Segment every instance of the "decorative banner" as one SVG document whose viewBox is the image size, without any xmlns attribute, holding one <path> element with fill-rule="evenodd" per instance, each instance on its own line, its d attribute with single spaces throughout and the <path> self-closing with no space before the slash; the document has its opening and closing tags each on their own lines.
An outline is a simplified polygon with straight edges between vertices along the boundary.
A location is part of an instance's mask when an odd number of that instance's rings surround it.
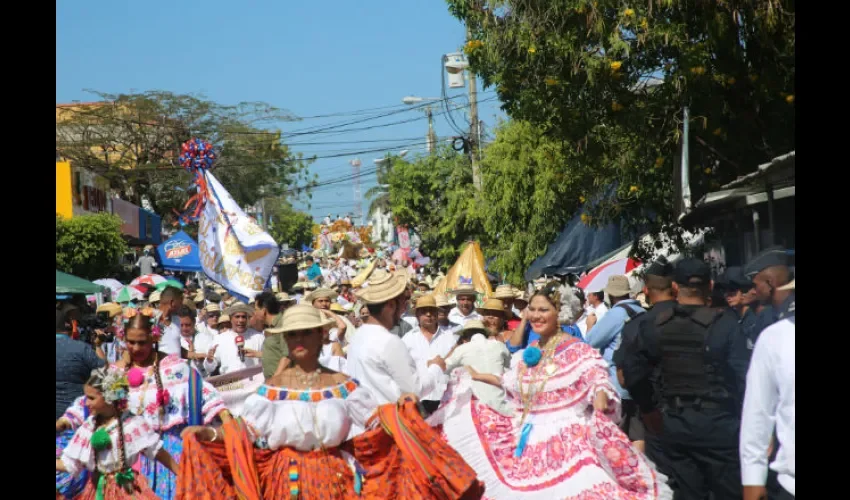
<svg viewBox="0 0 850 500">
<path fill-rule="evenodd" d="M 241 300 L 247 302 L 262 291 L 270 276 L 280 251 L 276 242 L 245 214 L 212 173 L 208 171 L 202 171 L 203 184 L 206 188 L 205 201 L 200 215 L 199 234 L 199 244 L 201 263 L 205 273 L 209 278 L 223 286 L 227 291 Z"/>
<path fill-rule="evenodd" d="M 216 388 L 226 405 L 229 411 L 237 417 L 241 415 L 241 410 L 245 400 L 257 391 L 264 381 L 262 366 L 256 366 L 222 375 L 209 378 L 205 380 Z"/>
</svg>

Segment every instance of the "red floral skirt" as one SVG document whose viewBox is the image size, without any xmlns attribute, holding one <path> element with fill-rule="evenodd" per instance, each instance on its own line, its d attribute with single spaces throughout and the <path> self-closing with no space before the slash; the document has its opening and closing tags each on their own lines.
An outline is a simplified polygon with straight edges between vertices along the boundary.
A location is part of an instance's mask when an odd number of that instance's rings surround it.
<svg viewBox="0 0 850 500">
<path fill-rule="evenodd" d="M 132 494 L 117 484 L 113 475 L 106 475 L 103 498 L 107 500 L 159 500 L 159 498 L 149 486 L 145 477 L 139 474 L 135 474 L 133 483 Z M 76 500 L 95 500 L 97 493 L 97 479 L 87 481 L 86 485 L 82 492 L 74 498 Z"/>
</svg>

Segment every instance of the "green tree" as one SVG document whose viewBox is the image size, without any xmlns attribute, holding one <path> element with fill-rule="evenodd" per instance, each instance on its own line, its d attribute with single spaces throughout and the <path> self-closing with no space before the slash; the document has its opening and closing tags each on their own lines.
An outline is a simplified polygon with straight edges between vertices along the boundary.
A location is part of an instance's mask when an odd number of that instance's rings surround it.
<svg viewBox="0 0 850 500">
<path fill-rule="evenodd" d="M 311 185 L 307 170 L 308 160 L 292 153 L 284 143 L 280 130 L 267 128 L 265 124 L 296 119 L 288 113 L 264 103 L 241 103 L 237 105 L 222 105 L 197 96 L 176 94 L 162 90 L 133 94 L 113 94 L 93 92 L 101 101 L 94 104 L 58 108 L 56 133 L 57 153 L 77 166 L 85 167 L 108 178 L 121 197 L 139 204 L 145 198 L 158 214 L 169 215 L 174 209 L 181 210 L 186 201 L 186 193 L 178 189 L 189 185 L 192 177 L 177 163 L 182 143 L 193 137 L 205 138 L 217 147 L 219 156 L 214 173 L 241 206 L 251 205 L 264 196 L 277 196 L 286 191 L 289 185 L 299 182 L 301 187 Z"/>
<path fill-rule="evenodd" d="M 282 198 L 266 199 L 265 208 L 270 221 L 269 226 L 269 233 L 278 244 L 287 244 L 291 248 L 299 250 L 302 245 L 312 246 L 313 235 L 312 231 L 313 223 L 312 218 L 309 214 L 295 210 L 288 201 Z"/>
<path fill-rule="evenodd" d="M 673 185 L 675 157 L 681 136 L 683 106 L 690 106 L 692 119 L 691 178 L 696 194 L 721 185 L 794 148 L 795 6 L 791 1 L 754 0 L 688 2 L 672 0 L 637 2 L 617 0 L 495 0 L 447 0 L 450 11 L 470 28 L 471 38 L 464 47 L 474 72 L 497 91 L 508 115 L 539 127 L 540 133 L 563 144 L 572 171 L 585 170 L 570 181 L 576 191 L 590 200 L 615 186 L 617 196 L 606 198 L 587 213 L 593 223 L 603 224 L 615 217 L 632 226 L 658 230 L 675 227 L 677 199 Z"/>
<path fill-rule="evenodd" d="M 420 157 L 409 161 L 399 158 L 394 158 L 386 178 L 389 188 L 389 207 L 398 224 L 408 225 L 420 235 L 422 253 L 432 258 L 444 269 L 450 266 L 456 260 L 468 239 L 477 239 L 482 234 L 480 222 L 475 215 L 475 198 L 472 183 L 472 168 L 468 157 L 449 148 L 442 148 L 434 155 Z"/>
<path fill-rule="evenodd" d="M 91 280 L 107 277 L 119 269 L 119 259 L 128 248 L 121 232 L 122 221 L 120 217 L 106 213 L 100 214 L 76 216 L 71 219 L 65 219 L 57 214 L 56 221 L 56 269 Z"/>
</svg>

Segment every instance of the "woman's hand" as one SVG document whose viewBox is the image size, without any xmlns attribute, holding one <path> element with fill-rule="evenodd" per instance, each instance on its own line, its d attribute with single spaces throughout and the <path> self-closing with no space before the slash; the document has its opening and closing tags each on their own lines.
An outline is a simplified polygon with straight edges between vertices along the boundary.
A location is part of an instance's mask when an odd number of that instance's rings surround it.
<svg viewBox="0 0 850 500">
<path fill-rule="evenodd" d="M 601 390 L 596 393 L 593 403 L 593 407 L 595 411 L 602 412 L 607 412 L 609 405 L 609 400 L 608 396 L 606 392 Z"/>
<path fill-rule="evenodd" d="M 411 393 L 406 393 L 401 395 L 398 401 L 398 405 L 402 405 L 408 402 L 418 403 L 419 399 L 415 394 Z"/>
<path fill-rule="evenodd" d="M 440 367 L 442 371 L 445 371 L 446 367 L 445 361 L 444 361 L 442 357 L 438 356 L 435 357 L 427 362 L 426 366 L 436 365 Z"/>
<path fill-rule="evenodd" d="M 211 442 L 216 434 L 214 430 L 210 427 L 204 426 L 187 426 L 181 433 L 181 438 L 185 438 L 186 436 L 194 433 L 198 441 Z"/>
<path fill-rule="evenodd" d="M 56 422 L 56 432 L 57 434 L 69 429 L 71 429 L 71 423 L 64 417 L 60 417 Z"/>
</svg>

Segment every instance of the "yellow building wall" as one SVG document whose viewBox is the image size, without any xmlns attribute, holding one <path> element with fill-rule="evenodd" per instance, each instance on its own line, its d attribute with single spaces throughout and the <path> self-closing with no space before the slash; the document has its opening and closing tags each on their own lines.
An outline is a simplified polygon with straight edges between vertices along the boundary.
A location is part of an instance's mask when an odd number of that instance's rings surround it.
<svg viewBox="0 0 850 500">
<path fill-rule="evenodd" d="M 71 172 L 71 166 L 69 162 L 56 162 L 56 213 L 66 218 L 71 218 L 73 214 L 72 189 Z"/>
</svg>

